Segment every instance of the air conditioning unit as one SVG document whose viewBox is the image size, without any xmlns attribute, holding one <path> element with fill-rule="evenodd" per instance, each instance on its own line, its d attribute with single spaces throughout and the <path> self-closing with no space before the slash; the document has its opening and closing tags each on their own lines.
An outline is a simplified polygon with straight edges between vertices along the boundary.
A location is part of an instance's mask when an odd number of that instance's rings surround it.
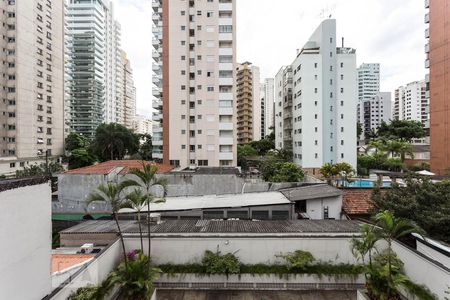
<svg viewBox="0 0 450 300">
<path fill-rule="evenodd" d="M 80 248 L 80 253 L 84 254 L 88 254 L 93 252 L 94 248 L 94 244 L 92 243 L 87 243 L 83 244 Z"/>
</svg>

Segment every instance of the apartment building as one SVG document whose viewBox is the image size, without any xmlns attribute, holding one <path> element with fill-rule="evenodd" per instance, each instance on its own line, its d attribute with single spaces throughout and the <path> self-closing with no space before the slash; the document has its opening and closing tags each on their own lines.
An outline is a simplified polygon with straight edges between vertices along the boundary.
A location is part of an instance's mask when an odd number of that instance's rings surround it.
<svg viewBox="0 0 450 300">
<path fill-rule="evenodd" d="M 420 81 L 416 81 L 409 83 L 405 86 L 401 86 L 395 90 L 395 94 L 393 112 L 393 118 L 401 120 L 410 120 L 419 121 L 423 124 L 426 129 L 429 128 L 429 100 L 426 96 L 426 84 L 424 80 Z"/>
<path fill-rule="evenodd" d="M 278 72 L 275 77 L 275 89 L 274 87 L 275 95 L 275 145 L 276 149 L 281 149 L 292 150 L 292 108 L 293 88 L 292 67 L 290 66 L 283 66 Z"/>
<path fill-rule="evenodd" d="M 156 113 L 154 117 L 155 157 L 162 152 L 163 161 L 182 168 L 194 166 L 236 166 L 236 156 L 235 77 L 236 34 L 235 9 L 235 0 L 183 1 L 162 1 L 154 0 L 152 4 L 154 11 L 154 34 L 153 45 L 158 58 L 154 65 L 154 73 L 158 78 L 153 78 Z"/>
<path fill-rule="evenodd" d="M 94 136 L 96 128 L 102 123 L 122 122 L 123 76 L 121 63 L 120 36 L 120 24 L 114 20 L 112 3 L 108 0 L 69 0 L 67 7 L 66 47 L 67 51 L 66 71 L 67 75 L 66 87 L 67 101 L 66 99 L 67 115 L 66 126 L 69 126 L 68 132 L 74 131 L 82 134 L 90 138 Z"/>
<path fill-rule="evenodd" d="M 270 128 L 274 126 L 274 105 L 275 107 L 274 100 L 274 78 L 266 78 L 260 85 L 261 112 L 261 139 L 262 139 L 271 134 L 272 130 Z"/>
<path fill-rule="evenodd" d="M 128 59 L 125 51 L 121 50 L 121 65 L 120 65 L 122 69 L 120 73 L 122 74 L 121 79 L 122 79 L 121 98 L 121 116 L 120 123 L 129 129 L 133 129 L 133 124 L 136 114 L 136 89 L 134 84 L 133 75 L 133 71 L 129 59 Z"/>
<path fill-rule="evenodd" d="M 392 107 L 391 92 L 379 92 L 373 97 L 368 101 L 363 101 L 363 118 L 364 120 L 363 127 L 367 133 L 374 131 L 376 132 L 377 128 L 380 126 L 381 122 L 389 123 L 392 119 Z"/>
<path fill-rule="evenodd" d="M 0 28 L 3 37 L 0 41 L 3 50 L 1 56 L 3 62 L 0 66 L 2 75 L 0 78 L 1 92 L 0 109 L 0 175 L 12 175 L 17 170 L 32 164 L 44 162 L 46 157 L 55 158 L 63 154 L 63 125 L 64 113 L 63 108 L 64 72 L 63 68 L 64 62 L 64 7 L 62 1 L 48 0 L 10 0 L 0 2 L 0 8 L 3 12 L 0 16 L 2 20 Z"/>
<path fill-rule="evenodd" d="M 133 123 L 133 128 L 135 133 L 140 134 L 148 134 L 153 136 L 152 128 L 153 128 L 151 119 L 146 117 L 147 116 L 139 115 L 135 115 Z"/>
<path fill-rule="evenodd" d="M 246 61 L 245 63 L 238 65 L 236 69 L 236 94 L 237 108 L 236 112 L 237 116 L 237 144 L 247 144 L 252 141 L 256 141 L 261 139 L 261 113 L 259 68 Z"/>
<path fill-rule="evenodd" d="M 370 115 L 367 115 L 367 110 L 370 106 L 372 99 L 377 96 L 380 91 L 380 63 L 363 63 L 357 68 L 358 92 L 357 117 L 357 121 L 361 124 L 363 129 L 363 133 L 370 133 Z M 364 136 L 361 136 L 360 139 L 364 139 Z"/>
<path fill-rule="evenodd" d="M 442 175 L 448 173 L 450 166 L 450 80 L 448 66 L 450 62 L 450 49 L 449 51 L 450 39 L 449 35 L 450 29 L 450 24 L 447 22 L 450 17 L 450 8 L 447 0 L 425 0 L 425 5 L 427 12 L 425 15 L 425 23 L 429 25 L 425 30 L 425 37 L 427 40 L 425 47 L 425 51 L 427 55 L 425 65 L 429 70 L 429 75 L 426 76 L 426 97 L 429 98 L 430 132 L 430 144 L 431 168 L 432 172 Z"/>
<path fill-rule="evenodd" d="M 358 96 L 357 92 L 356 49 L 337 46 L 336 33 L 336 20 L 328 19 L 323 21 L 298 53 L 291 67 L 291 71 L 284 81 L 292 86 L 287 88 L 288 94 L 284 95 L 283 103 L 282 122 L 289 125 L 284 125 L 283 139 L 285 147 L 287 139 L 292 138 L 293 161 L 297 164 L 314 173 L 325 163 L 347 162 L 356 169 L 356 109 Z M 288 95 L 292 88 L 292 96 Z M 286 128 L 290 129 L 291 137 Z M 279 85 L 277 80 L 276 92 Z"/>
</svg>

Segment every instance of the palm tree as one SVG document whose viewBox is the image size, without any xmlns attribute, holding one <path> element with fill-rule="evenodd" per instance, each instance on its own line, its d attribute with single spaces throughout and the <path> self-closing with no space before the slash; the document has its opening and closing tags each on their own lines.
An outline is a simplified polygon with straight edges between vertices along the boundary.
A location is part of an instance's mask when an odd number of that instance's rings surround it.
<svg viewBox="0 0 450 300">
<path fill-rule="evenodd" d="M 360 255 L 364 265 L 366 255 L 368 255 L 369 261 L 369 268 L 372 268 L 372 251 L 376 250 L 375 245 L 379 238 L 375 233 L 374 226 L 367 224 L 363 224 L 360 226 L 361 238 L 353 238 L 351 241 L 352 251 L 355 256 L 358 254 Z"/>
<path fill-rule="evenodd" d="M 328 181 L 326 182 L 330 185 L 334 185 L 332 183 L 335 175 L 337 175 L 336 169 L 334 164 L 329 163 L 325 163 L 320 169 L 319 171 L 323 177 Z"/>
<path fill-rule="evenodd" d="M 124 203 L 123 193 L 124 185 L 116 183 L 109 182 L 109 183 L 100 185 L 94 190 L 90 193 L 86 201 L 87 205 L 88 205 L 94 202 L 101 202 L 110 203 L 112 210 L 112 215 L 115 220 L 122 246 L 123 253 L 125 265 L 127 266 L 127 259 L 124 241 L 123 236 L 117 215 L 118 211 L 123 207 Z"/>
<path fill-rule="evenodd" d="M 164 197 L 156 197 L 152 193 L 152 189 L 158 186 L 163 188 L 165 194 L 166 181 L 165 178 L 156 178 L 157 166 L 153 164 L 142 161 L 142 169 L 134 168 L 130 170 L 129 174 L 131 178 L 125 181 L 124 184 L 128 186 L 139 186 L 144 192 L 147 197 L 146 203 L 147 205 L 147 220 L 148 242 L 148 257 L 152 256 L 151 255 L 151 245 L 150 220 L 150 203 L 159 203 L 165 201 Z"/>
<path fill-rule="evenodd" d="M 389 211 L 385 210 L 377 214 L 374 219 L 375 219 L 376 225 L 378 227 L 375 232 L 378 237 L 386 241 L 388 245 L 387 251 L 388 255 L 388 279 L 390 284 L 394 283 L 393 282 L 392 273 L 392 258 L 393 254 L 392 249 L 392 243 L 394 240 L 410 234 L 414 232 L 421 232 L 421 229 L 413 222 L 407 219 L 397 218 Z"/>
<path fill-rule="evenodd" d="M 381 140 L 371 140 L 367 145 L 365 152 L 366 152 L 367 154 L 370 149 L 375 149 L 375 153 L 382 152 L 385 150 L 385 145 L 383 141 Z"/>
<path fill-rule="evenodd" d="M 144 249 L 143 242 L 143 237 L 141 223 L 141 211 L 147 202 L 148 197 L 147 195 L 143 193 L 142 189 L 137 188 L 126 196 L 127 201 L 124 206 L 125 207 L 132 208 L 133 210 L 137 212 L 139 230 L 140 236 L 141 250 L 143 253 Z"/>
</svg>

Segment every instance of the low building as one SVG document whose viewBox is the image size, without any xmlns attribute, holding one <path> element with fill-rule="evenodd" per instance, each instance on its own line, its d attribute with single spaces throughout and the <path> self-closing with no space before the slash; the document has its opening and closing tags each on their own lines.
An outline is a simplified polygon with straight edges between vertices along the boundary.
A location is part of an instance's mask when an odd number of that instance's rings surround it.
<svg viewBox="0 0 450 300">
<path fill-rule="evenodd" d="M 291 201 L 295 203 L 294 208 L 294 217 L 300 219 L 334 219 L 339 220 L 342 216 L 342 192 L 336 188 L 326 184 L 318 184 L 312 185 L 287 189 L 282 190 L 282 193 Z"/>
<path fill-rule="evenodd" d="M 0 259 L 0 299 L 42 299 L 51 292 L 51 247 L 52 243 L 51 236 L 52 229 L 51 224 L 51 189 L 49 181 L 43 178 L 6 180 L 0 181 L 0 239 L 2 243 L 2 255 Z"/>
</svg>

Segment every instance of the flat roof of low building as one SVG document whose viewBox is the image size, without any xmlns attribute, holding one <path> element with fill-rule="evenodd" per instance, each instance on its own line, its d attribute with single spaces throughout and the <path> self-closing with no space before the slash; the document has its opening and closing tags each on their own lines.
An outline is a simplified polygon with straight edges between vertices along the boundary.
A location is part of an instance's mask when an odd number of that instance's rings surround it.
<svg viewBox="0 0 450 300">
<path fill-rule="evenodd" d="M 156 165 L 158 169 L 157 172 L 158 174 L 170 172 L 174 167 L 170 165 L 164 164 L 160 164 L 149 161 L 135 160 L 111 160 L 108 161 L 80 168 L 69 170 L 63 173 L 66 174 L 89 174 L 106 175 L 110 173 L 115 170 L 117 170 L 117 173 L 122 175 L 128 173 L 131 169 L 136 168 L 142 170 L 144 164 L 152 164 Z"/>
<path fill-rule="evenodd" d="M 209 209 L 249 207 L 288 204 L 292 204 L 282 193 L 274 191 L 276 192 L 265 192 L 253 193 L 235 194 L 213 195 L 179 197 L 166 197 L 164 202 L 151 204 L 150 210 L 153 212 L 174 211 L 178 211 L 200 209 Z M 124 208 L 120 212 L 133 212 L 133 210 Z M 145 206 L 142 211 L 148 211 Z"/>
<path fill-rule="evenodd" d="M 240 174 L 240 172 L 238 168 L 234 167 L 199 167 L 192 169 L 188 168 L 177 171 L 173 171 L 170 173 L 179 174 L 185 174 L 206 175 L 236 175 Z"/>
<path fill-rule="evenodd" d="M 48 183 L 50 179 L 46 177 L 27 177 L 29 178 L 24 178 L 6 179 L 0 180 L 0 192 L 17 188 Z"/>
<path fill-rule="evenodd" d="M 53 273 L 57 272 L 61 272 L 73 267 L 80 266 L 94 258 L 96 254 L 70 254 L 58 253 L 54 253 L 51 257 L 51 272 Z"/>
<path fill-rule="evenodd" d="M 155 234 L 222 234 L 279 234 L 329 234 L 350 233 L 355 234 L 359 233 L 360 227 L 360 222 L 349 220 L 298 220 L 292 221 L 282 220 L 265 220 L 261 221 L 243 220 L 166 220 L 151 226 L 151 232 Z M 76 234 L 117 233 L 117 228 L 115 222 L 110 220 L 97 220 L 84 222 L 62 231 L 61 234 Z M 138 221 L 120 221 L 121 230 L 125 234 L 135 234 L 139 233 Z M 146 233 L 146 226 L 142 226 L 142 230 Z"/>
<path fill-rule="evenodd" d="M 323 198 L 334 197 L 342 195 L 342 191 L 338 189 L 327 184 L 315 184 L 313 185 L 308 185 L 285 189 L 281 190 L 281 191 L 289 200 L 294 201 L 306 200 L 319 198 Z"/>
</svg>

